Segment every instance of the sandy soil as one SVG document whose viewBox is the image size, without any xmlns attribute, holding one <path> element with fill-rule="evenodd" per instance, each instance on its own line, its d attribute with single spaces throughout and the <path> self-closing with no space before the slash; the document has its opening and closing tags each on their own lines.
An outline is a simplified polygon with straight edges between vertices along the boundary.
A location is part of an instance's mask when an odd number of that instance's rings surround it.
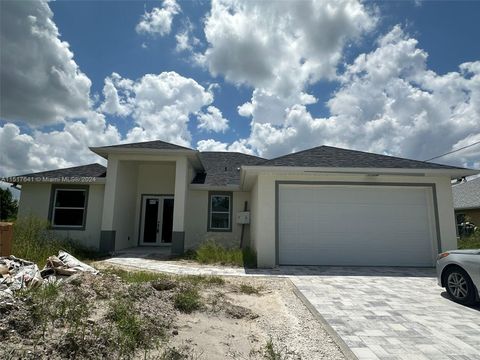
<svg viewBox="0 0 480 360">
<path fill-rule="evenodd" d="M 86 359 L 94 358 L 117 359 L 122 338 L 113 316 L 113 305 L 118 306 L 125 303 L 127 314 L 135 314 L 136 319 L 141 320 L 142 342 L 151 339 L 161 339 L 158 346 L 148 348 L 148 359 L 196 359 L 200 360 L 241 359 L 301 359 L 308 360 L 345 358 L 338 346 L 293 291 L 293 284 L 286 278 L 240 277 L 224 277 L 225 283 L 204 279 L 198 283 L 189 278 L 163 276 L 161 281 L 153 280 L 137 283 L 128 283 L 120 277 L 107 272 L 97 276 L 84 274 L 67 279 L 52 297 L 46 298 L 40 297 L 36 292 L 19 294 L 12 300 L 0 302 L 0 358 L 63 359 L 67 358 Z M 198 290 L 202 304 L 199 309 L 189 314 L 182 312 L 175 307 L 175 297 L 193 286 Z M 123 358 L 145 359 L 146 353 L 140 346 L 137 351 Z M 266 356 L 269 342 L 276 357 Z M 241 285 L 249 285 L 253 292 L 247 295 Z M 86 313 L 77 318 L 78 310 Z M 40 314 L 45 321 L 38 323 Z"/>
<path fill-rule="evenodd" d="M 294 293 L 292 285 L 288 279 L 242 278 L 228 278 L 223 297 L 228 303 L 241 305 L 257 316 L 238 319 L 226 316 L 222 313 L 198 312 L 192 315 L 182 315 L 178 318 L 177 325 L 178 335 L 174 336 L 170 342 L 170 346 L 181 347 L 187 345 L 193 349 L 194 355 L 201 359 L 263 359 L 265 346 L 270 338 L 273 342 L 275 349 L 287 359 L 343 359 L 344 356 L 337 345 L 326 332 L 321 324 L 310 312 Z M 247 295 L 231 289 L 243 283 L 262 289 L 259 294 Z M 209 292 L 204 295 L 222 297 L 221 295 Z"/>
</svg>

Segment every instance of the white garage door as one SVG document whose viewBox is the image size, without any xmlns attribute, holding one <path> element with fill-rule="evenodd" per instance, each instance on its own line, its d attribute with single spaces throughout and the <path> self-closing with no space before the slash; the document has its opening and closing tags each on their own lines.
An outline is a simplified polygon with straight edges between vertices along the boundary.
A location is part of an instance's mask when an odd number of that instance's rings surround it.
<svg viewBox="0 0 480 360">
<path fill-rule="evenodd" d="M 432 200 L 432 192 L 430 188 L 410 187 L 369 186 L 355 185 L 351 186 L 325 185 L 284 185 L 279 186 L 278 252 L 280 265 L 350 265 L 373 266 L 433 266 L 436 252 L 434 218 Z"/>
</svg>

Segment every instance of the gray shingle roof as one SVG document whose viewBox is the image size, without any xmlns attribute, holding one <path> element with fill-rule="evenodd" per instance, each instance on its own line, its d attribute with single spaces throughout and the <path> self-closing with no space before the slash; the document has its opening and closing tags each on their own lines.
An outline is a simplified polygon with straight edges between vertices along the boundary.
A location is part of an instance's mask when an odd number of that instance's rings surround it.
<svg viewBox="0 0 480 360">
<path fill-rule="evenodd" d="M 147 149 L 170 150 L 188 150 L 195 151 L 193 149 L 162 141 L 158 140 L 153 141 L 122 144 L 114 145 L 99 147 L 102 148 L 128 148 L 132 149 L 134 148 L 143 149 Z"/>
<path fill-rule="evenodd" d="M 407 159 L 396 157 L 339 148 L 328 146 L 317 147 L 278 157 L 264 162 L 261 166 L 287 166 L 310 167 L 336 167 L 369 168 L 393 168 L 416 169 L 461 169 L 461 168 L 421 161 Z"/>
<path fill-rule="evenodd" d="M 341 167 L 364 168 L 432 169 L 462 169 L 462 168 L 377 154 L 326 146 L 321 146 L 267 160 L 256 156 L 233 152 L 198 152 L 192 149 L 157 140 L 155 141 L 107 146 L 102 148 L 128 148 L 174 150 L 189 150 L 198 154 L 205 171 L 197 174 L 191 183 L 215 186 L 238 185 L 240 180 L 240 174 L 239 167 L 244 166 L 284 166 L 307 167 L 329 167 L 336 168 Z M 41 177 L 48 178 L 71 177 L 105 177 L 106 168 L 98 164 L 87 165 L 23 175 L 23 177 Z"/>
<path fill-rule="evenodd" d="M 202 184 L 214 186 L 238 185 L 240 181 L 240 173 L 239 168 L 243 165 L 257 165 L 265 161 L 265 159 L 255 156 L 233 152 L 201 152 L 199 155 L 205 171 L 204 173 L 197 173 L 192 182 L 194 184 Z"/>
<path fill-rule="evenodd" d="M 480 208 L 480 178 L 476 178 L 466 182 L 455 185 L 452 188 L 454 204 L 454 209 L 461 209 Z"/>
<path fill-rule="evenodd" d="M 18 176 L 18 178 L 38 178 L 51 179 L 64 177 L 68 178 L 81 177 L 89 177 L 102 178 L 106 176 L 106 167 L 96 163 L 74 167 L 59 169 L 27 174 Z"/>
</svg>

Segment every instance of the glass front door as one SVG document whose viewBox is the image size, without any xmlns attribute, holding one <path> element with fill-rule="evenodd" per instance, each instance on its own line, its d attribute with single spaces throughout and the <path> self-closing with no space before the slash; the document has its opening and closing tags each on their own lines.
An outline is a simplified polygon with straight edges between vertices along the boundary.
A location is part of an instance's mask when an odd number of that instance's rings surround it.
<svg viewBox="0 0 480 360">
<path fill-rule="evenodd" d="M 141 245 L 153 245 L 168 244 L 172 242 L 173 218 L 174 198 L 170 196 L 158 196 L 150 195 L 143 197 L 140 242 Z"/>
</svg>

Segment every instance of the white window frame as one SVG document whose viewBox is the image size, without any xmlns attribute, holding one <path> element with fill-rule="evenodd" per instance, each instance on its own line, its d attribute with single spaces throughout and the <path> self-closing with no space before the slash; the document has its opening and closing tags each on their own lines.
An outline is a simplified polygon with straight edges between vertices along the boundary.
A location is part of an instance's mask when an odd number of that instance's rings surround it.
<svg viewBox="0 0 480 360">
<path fill-rule="evenodd" d="M 210 204 L 209 209 L 209 225 L 208 230 L 211 231 L 216 231 L 231 232 L 232 230 L 232 196 L 229 194 L 223 194 L 217 193 L 219 194 L 212 193 L 214 194 L 209 194 L 209 200 Z M 224 228 L 216 227 L 212 226 L 212 215 L 215 214 L 228 214 L 228 227 Z M 227 211 L 214 211 L 213 208 L 213 198 L 216 197 L 224 197 L 228 198 L 228 204 L 229 206 Z"/>
<path fill-rule="evenodd" d="M 52 228 L 67 228 L 80 229 L 85 227 L 86 218 L 87 202 L 87 196 L 88 194 L 87 189 L 63 188 L 56 188 L 55 190 L 53 202 L 52 207 Z M 58 191 L 71 191 L 84 192 L 85 198 L 83 207 L 56 207 L 56 203 Z M 59 225 L 55 224 L 56 209 L 65 210 L 83 210 L 82 225 Z"/>
</svg>

